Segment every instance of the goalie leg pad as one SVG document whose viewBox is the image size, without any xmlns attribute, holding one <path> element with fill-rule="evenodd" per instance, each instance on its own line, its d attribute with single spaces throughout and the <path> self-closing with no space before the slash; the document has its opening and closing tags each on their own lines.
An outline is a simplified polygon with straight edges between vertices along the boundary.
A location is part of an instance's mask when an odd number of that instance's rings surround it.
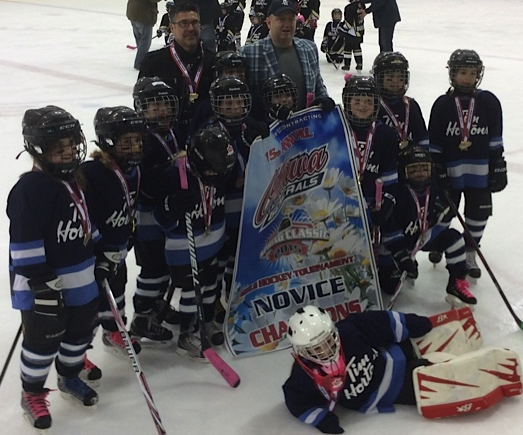
<svg viewBox="0 0 523 435">
<path fill-rule="evenodd" d="M 413 381 L 418 411 L 422 415 L 427 418 L 439 418 L 460 415 L 489 408 L 505 397 L 522 394 L 521 367 L 518 355 L 514 352 L 506 349 L 496 348 L 485 348 L 452 359 L 446 362 L 416 368 L 413 373 Z"/>
<path fill-rule="evenodd" d="M 427 334 L 421 337 L 411 340 L 416 351 L 419 357 L 424 357 L 426 353 L 442 352 L 458 356 L 479 349 L 482 344 L 482 338 L 470 308 L 467 306 L 457 310 L 452 310 L 429 317 L 434 328 Z"/>
</svg>

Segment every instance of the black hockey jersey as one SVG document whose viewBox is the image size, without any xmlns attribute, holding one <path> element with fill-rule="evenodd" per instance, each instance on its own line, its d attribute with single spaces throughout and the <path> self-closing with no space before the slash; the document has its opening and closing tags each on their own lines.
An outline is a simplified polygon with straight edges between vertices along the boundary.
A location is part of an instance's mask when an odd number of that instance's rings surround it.
<svg viewBox="0 0 523 435">
<path fill-rule="evenodd" d="M 62 279 L 62 294 L 65 305 L 70 306 L 84 305 L 98 297 L 98 288 L 94 278 L 94 256 L 93 243 L 100 240 L 99 232 L 85 213 L 85 196 L 73 179 L 67 183 L 37 169 L 22 175 L 9 194 L 7 202 L 7 214 L 10 220 L 9 232 L 10 240 L 9 244 L 12 306 L 17 310 L 31 310 L 33 306 L 33 293 L 28 284 L 29 279 L 41 279 L 55 276 Z"/>
<path fill-rule="evenodd" d="M 267 25 L 264 21 L 263 23 L 256 25 L 252 25 L 249 29 L 248 34 L 246 38 L 245 44 L 251 44 L 268 36 L 268 29 Z"/>
<path fill-rule="evenodd" d="M 344 388 L 339 392 L 337 403 L 343 407 L 365 413 L 382 412 L 394 412 L 393 404 L 403 386 L 406 366 L 406 356 L 396 343 L 412 338 L 423 336 L 432 329 L 430 320 L 426 317 L 390 311 L 367 311 L 367 312 L 351 314 L 345 319 L 336 324 L 341 342 L 342 350 L 346 364 L 346 379 Z M 316 427 L 328 414 L 333 413 L 330 399 L 322 394 L 312 379 L 296 361 L 292 368 L 291 374 L 283 386 L 286 406 L 295 417 L 308 424 Z M 301 359 L 307 365 L 307 360 Z"/>
<path fill-rule="evenodd" d="M 489 184 L 489 162 L 497 160 L 504 152 L 502 133 L 502 111 L 500 101 L 489 91 L 478 90 L 472 95 L 446 94 L 439 97 L 432 107 L 429 123 L 429 147 L 435 162 L 442 163 L 447 169 L 447 173 L 453 189 L 460 190 L 464 188 L 486 188 Z M 462 129 L 459 115 L 460 113 L 464 128 Z M 473 117 L 468 118 L 471 112 Z"/>
<path fill-rule="evenodd" d="M 241 17 L 238 13 L 232 13 L 233 12 L 221 16 L 218 20 L 215 31 L 216 31 L 216 43 L 218 52 L 225 51 L 236 51 L 235 38 L 236 33 L 241 30 L 239 26 Z"/>
<path fill-rule="evenodd" d="M 363 41 L 363 37 L 365 32 L 364 24 L 364 20 L 359 17 L 358 10 L 365 10 L 364 2 L 353 2 L 344 7 L 344 18 L 345 22 L 338 29 L 340 33 L 348 34 L 348 35 L 356 37 Z"/>
<path fill-rule="evenodd" d="M 429 140 L 425 121 L 422 114 L 420 106 L 414 99 L 404 96 L 403 98 L 391 99 L 382 99 L 381 105 L 379 110 L 378 117 L 384 124 L 397 130 L 400 142 L 400 147 L 402 149 L 409 145 L 416 145 L 428 149 Z M 408 122 L 404 121 L 407 119 L 408 114 Z M 408 142 L 403 144 L 401 142 Z"/>
<path fill-rule="evenodd" d="M 250 13 L 254 12 L 255 13 L 263 13 L 267 18 L 267 14 L 270 3 L 271 4 L 272 0 L 252 0 L 251 5 Z"/>
<path fill-rule="evenodd" d="M 327 52 L 330 52 L 332 47 L 334 44 L 338 36 L 338 26 L 342 23 L 339 21 L 332 21 L 328 23 L 327 24 L 324 30 L 323 41 L 325 42 L 326 40 L 327 48 Z"/>
</svg>

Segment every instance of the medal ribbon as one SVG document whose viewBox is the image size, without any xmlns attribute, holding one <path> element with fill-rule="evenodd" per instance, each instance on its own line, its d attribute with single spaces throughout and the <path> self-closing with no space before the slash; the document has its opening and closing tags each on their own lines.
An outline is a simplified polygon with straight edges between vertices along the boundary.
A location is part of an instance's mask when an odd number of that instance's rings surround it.
<svg viewBox="0 0 523 435">
<path fill-rule="evenodd" d="M 460 128 L 461 138 L 462 136 L 462 142 L 467 142 L 468 140 L 472 124 L 475 105 L 475 98 L 473 97 L 470 99 L 467 116 L 466 115 L 466 120 L 462 109 L 461 102 L 459 97 L 455 97 L 455 101 Z"/>
<path fill-rule="evenodd" d="M 408 132 L 410 113 L 410 103 L 407 98 L 403 97 L 403 101 L 405 110 L 405 119 L 403 129 L 401 128 L 399 120 L 396 117 L 394 113 L 386 103 L 382 99 L 381 102 L 382 106 L 389 116 L 397 131 L 400 137 L 400 141 L 408 141 Z"/>
<path fill-rule="evenodd" d="M 200 190 L 202 202 L 203 211 L 205 223 L 205 234 L 208 235 L 210 231 L 211 222 L 212 216 L 212 212 L 213 210 L 212 205 L 215 192 L 215 187 L 206 185 L 202 183 L 202 182 L 199 178 L 198 181 L 200 186 Z"/>
<path fill-rule="evenodd" d="M 92 227 L 88 212 L 87 206 L 84 194 L 81 188 L 78 185 L 79 197 L 76 193 L 70 184 L 63 180 L 59 181 L 65 186 L 68 191 L 70 196 L 74 203 L 75 207 L 78 212 L 84 233 L 84 244 L 87 244 L 88 239 L 91 237 L 91 231 Z"/>
<path fill-rule="evenodd" d="M 125 200 L 127 207 L 127 214 L 132 222 L 136 214 L 136 208 L 132 206 L 129 185 L 127 179 L 120 169 L 117 165 L 113 164 L 112 168 L 114 172 L 119 180 L 124 194 Z M 138 193 L 140 182 L 141 176 L 141 172 L 139 168 L 140 167 L 136 167 L 137 175 L 136 173 L 137 179 L 137 191 Z"/>
<path fill-rule="evenodd" d="M 419 199 L 415 191 L 411 187 L 407 185 L 409 191 L 411 195 L 414 200 L 417 210 L 419 229 L 420 227 L 420 237 L 422 240 L 428 229 L 428 212 L 430 195 L 430 191 L 429 187 L 426 188 L 425 193 L 425 202 L 423 210 L 420 204 Z"/>
<path fill-rule="evenodd" d="M 369 128 L 368 131 L 364 149 L 363 152 L 363 157 L 358 145 L 358 139 L 354 131 L 352 131 L 355 140 L 357 157 L 358 157 L 359 167 L 359 175 L 360 181 L 363 176 L 364 171 L 372 148 L 373 136 L 375 132 L 376 128 L 376 122 L 374 121 Z"/>
<path fill-rule="evenodd" d="M 187 166 L 187 161 L 186 157 L 182 157 L 177 159 L 179 160 L 178 167 L 180 178 L 180 182 L 182 189 L 188 189 L 187 173 L 186 164 Z M 173 164 L 177 160 L 174 155 L 167 143 L 158 133 L 154 133 L 154 135 L 162 145 L 170 158 Z M 169 133 L 172 138 L 175 150 L 177 154 L 181 151 L 177 141 L 176 137 L 172 129 L 169 129 Z"/>
<path fill-rule="evenodd" d="M 183 76 L 190 93 L 196 93 L 200 81 L 202 76 L 203 68 L 203 49 L 201 46 L 200 48 L 202 56 L 202 60 L 201 60 L 193 82 L 188 71 L 185 65 L 184 65 L 175 48 L 175 44 L 170 45 L 170 51 L 174 61 L 179 69 Z"/>
</svg>

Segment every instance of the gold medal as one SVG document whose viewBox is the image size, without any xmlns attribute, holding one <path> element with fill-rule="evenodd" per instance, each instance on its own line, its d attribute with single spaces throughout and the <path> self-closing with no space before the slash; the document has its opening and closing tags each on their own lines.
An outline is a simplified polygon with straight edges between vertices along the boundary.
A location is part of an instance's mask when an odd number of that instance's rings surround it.
<svg viewBox="0 0 523 435">
<path fill-rule="evenodd" d="M 468 141 L 461 141 L 459 145 L 459 149 L 462 150 L 466 151 L 472 144 L 472 142 Z"/>
<path fill-rule="evenodd" d="M 192 92 L 189 95 L 189 101 L 190 103 L 194 103 L 195 101 L 198 97 L 198 93 Z"/>
<path fill-rule="evenodd" d="M 402 140 L 404 141 L 400 141 L 399 146 L 400 149 L 402 150 L 406 148 L 409 144 L 410 143 L 406 140 Z"/>
</svg>

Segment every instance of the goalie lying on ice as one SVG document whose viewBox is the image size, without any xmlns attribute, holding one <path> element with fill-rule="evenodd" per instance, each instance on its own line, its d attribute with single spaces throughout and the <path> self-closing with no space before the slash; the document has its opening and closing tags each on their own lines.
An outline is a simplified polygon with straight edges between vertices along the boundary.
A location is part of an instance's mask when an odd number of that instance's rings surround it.
<svg viewBox="0 0 523 435">
<path fill-rule="evenodd" d="M 390 311 L 370 311 L 353 314 L 335 324 L 322 308 L 307 306 L 299 309 L 289 320 L 288 338 L 293 347 L 295 361 L 290 376 L 283 386 L 286 405 L 291 413 L 302 421 L 315 427 L 322 432 L 339 434 L 344 432 L 334 411 L 337 404 L 363 413 L 394 412 L 394 404 L 417 405 L 419 412 L 427 418 L 447 417 L 476 411 L 490 407 L 504 397 L 522 394 L 521 368 L 518 356 L 510 350 L 495 348 L 479 349 L 483 341 L 468 307 L 427 317 Z"/>
</svg>

